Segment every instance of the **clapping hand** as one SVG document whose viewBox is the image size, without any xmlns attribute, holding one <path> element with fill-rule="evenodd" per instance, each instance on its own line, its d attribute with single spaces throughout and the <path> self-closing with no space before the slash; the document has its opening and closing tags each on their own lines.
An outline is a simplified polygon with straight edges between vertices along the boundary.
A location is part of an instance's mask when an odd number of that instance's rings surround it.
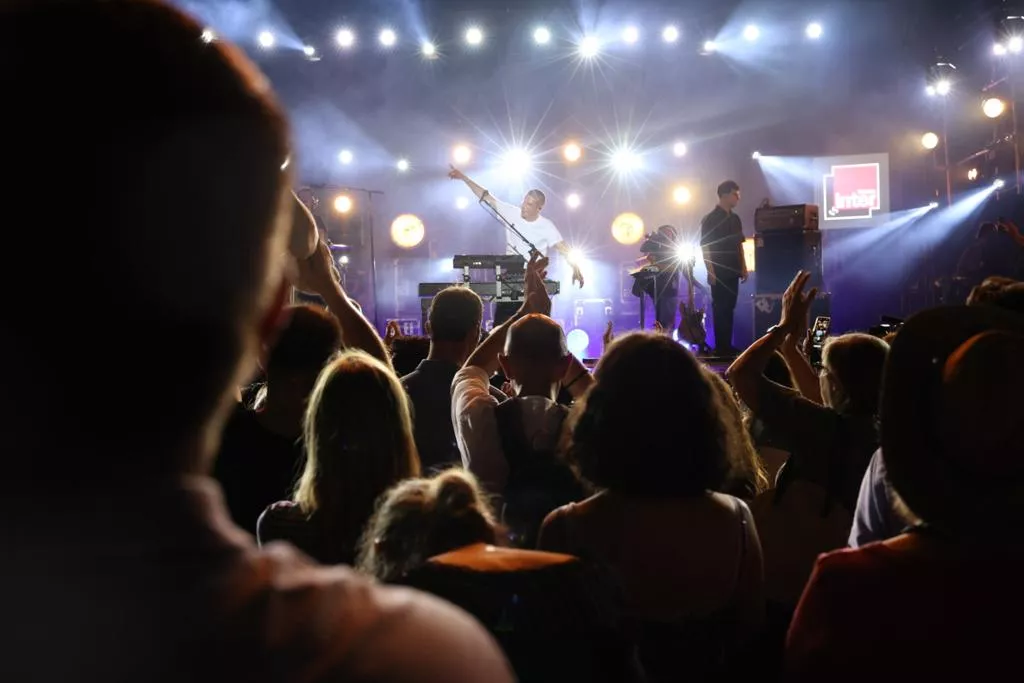
<svg viewBox="0 0 1024 683">
<path fill-rule="evenodd" d="M 525 280 L 525 300 L 520 310 L 522 314 L 539 313 L 550 316 L 551 306 L 551 301 L 544 284 L 544 278 L 549 261 L 547 257 L 543 257 L 533 251 L 527 264 Z"/>
<path fill-rule="evenodd" d="M 782 313 L 780 326 L 796 339 L 803 337 L 806 330 L 809 326 L 808 321 L 810 306 L 817 293 L 817 288 L 812 288 L 805 294 L 804 289 L 810 278 L 810 272 L 800 270 L 783 295 L 782 300 Z"/>
</svg>

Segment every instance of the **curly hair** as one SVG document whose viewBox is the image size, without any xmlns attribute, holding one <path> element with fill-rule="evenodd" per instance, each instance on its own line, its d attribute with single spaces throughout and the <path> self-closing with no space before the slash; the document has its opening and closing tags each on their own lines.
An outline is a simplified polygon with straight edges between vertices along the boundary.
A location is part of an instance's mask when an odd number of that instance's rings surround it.
<svg viewBox="0 0 1024 683">
<path fill-rule="evenodd" d="M 595 382 L 578 404 L 571 418 L 571 439 L 567 453 L 584 478 L 599 488 L 641 497 L 686 497 L 698 495 L 708 490 L 720 490 L 732 470 L 728 440 L 720 401 L 697 360 L 682 346 L 663 335 L 639 332 L 623 336 L 611 344 L 595 370 Z"/>
<path fill-rule="evenodd" d="M 771 487 L 765 466 L 752 441 L 743 412 L 728 382 L 709 368 L 704 367 L 705 375 L 715 390 L 722 407 L 722 417 L 724 421 L 733 469 L 732 475 L 724 492 L 746 499 L 750 499 Z"/>
</svg>

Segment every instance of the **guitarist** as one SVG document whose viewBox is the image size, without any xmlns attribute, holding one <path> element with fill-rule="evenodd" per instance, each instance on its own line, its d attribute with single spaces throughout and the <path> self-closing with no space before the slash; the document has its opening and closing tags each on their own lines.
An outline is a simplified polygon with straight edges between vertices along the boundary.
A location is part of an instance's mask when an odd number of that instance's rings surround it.
<svg viewBox="0 0 1024 683">
<path fill-rule="evenodd" d="M 675 326 L 676 312 L 678 305 L 678 292 L 680 277 L 680 268 L 677 256 L 678 234 L 675 228 L 669 225 L 662 225 L 644 241 L 640 250 L 649 265 L 658 267 L 661 271 L 654 277 L 649 292 L 655 304 L 656 319 L 665 330 L 673 330 Z"/>
</svg>

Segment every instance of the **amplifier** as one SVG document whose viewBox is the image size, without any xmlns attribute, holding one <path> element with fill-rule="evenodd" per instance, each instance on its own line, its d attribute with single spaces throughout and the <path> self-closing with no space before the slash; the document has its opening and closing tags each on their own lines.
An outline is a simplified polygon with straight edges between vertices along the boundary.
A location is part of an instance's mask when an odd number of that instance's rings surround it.
<svg viewBox="0 0 1024 683">
<path fill-rule="evenodd" d="M 797 204 L 799 205 L 775 206 L 759 208 L 755 211 L 755 231 L 760 232 L 792 230 L 798 231 L 811 230 L 819 230 L 819 206 L 811 204 Z"/>
<path fill-rule="evenodd" d="M 499 295 L 498 288 L 499 282 L 476 282 L 472 283 L 454 282 L 446 283 L 418 283 L 418 297 L 423 298 L 431 298 L 441 291 L 451 286 L 467 287 L 484 298 L 500 298 L 522 300 L 522 283 L 517 282 L 499 283 L 503 286 Z M 551 280 L 544 280 L 545 287 L 550 297 L 560 293 L 560 282 Z"/>
</svg>

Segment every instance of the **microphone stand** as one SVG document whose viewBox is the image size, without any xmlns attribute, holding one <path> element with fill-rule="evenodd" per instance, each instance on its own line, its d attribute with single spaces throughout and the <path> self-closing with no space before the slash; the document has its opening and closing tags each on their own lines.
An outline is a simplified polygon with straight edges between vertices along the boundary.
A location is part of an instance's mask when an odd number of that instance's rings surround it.
<svg viewBox="0 0 1024 683">
<path fill-rule="evenodd" d="M 491 215 L 497 219 L 505 226 L 507 230 L 511 232 L 526 244 L 529 248 L 531 256 L 535 252 L 540 256 L 542 256 L 536 246 L 525 237 L 508 219 L 503 216 L 493 207 L 484 200 L 486 199 L 480 199 L 478 203 Z"/>
</svg>

